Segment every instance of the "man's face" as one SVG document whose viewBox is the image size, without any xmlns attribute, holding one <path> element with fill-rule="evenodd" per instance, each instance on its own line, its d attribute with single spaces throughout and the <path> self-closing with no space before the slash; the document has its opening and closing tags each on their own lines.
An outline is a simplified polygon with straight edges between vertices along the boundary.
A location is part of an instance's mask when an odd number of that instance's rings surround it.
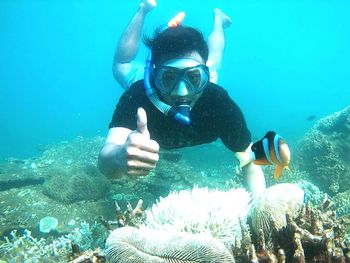
<svg viewBox="0 0 350 263">
<path fill-rule="evenodd" d="M 154 78 L 157 89 L 160 93 L 161 99 L 167 104 L 171 106 L 178 106 L 183 104 L 187 104 L 192 108 L 195 104 L 202 94 L 209 81 L 209 71 L 200 55 L 196 51 L 190 54 L 161 62 L 156 68 Z"/>
</svg>

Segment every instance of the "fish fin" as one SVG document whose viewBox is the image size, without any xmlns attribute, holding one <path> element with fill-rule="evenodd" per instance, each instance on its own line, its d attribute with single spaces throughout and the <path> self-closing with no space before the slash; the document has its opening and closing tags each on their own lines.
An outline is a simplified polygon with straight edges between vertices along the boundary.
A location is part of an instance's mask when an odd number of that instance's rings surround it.
<svg viewBox="0 0 350 263">
<path fill-rule="evenodd" d="M 184 12 L 180 12 L 168 22 L 168 27 L 174 28 L 179 26 L 182 22 L 185 16 L 185 13 Z"/>
<path fill-rule="evenodd" d="M 279 180 L 280 177 L 283 169 L 283 166 L 277 166 L 274 174 L 274 178 L 275 180 Z"/>
<path fill-rule="evenodd" d="M 253 160 L 255 159 L 253 157 L 254 153 L 252 152 L 236 152 L 235 155 L 239 162 L 239 167 L 241 168 L 248 164 Z"/>
<path fill-rule="evenodd" d="M 289 171 L 290 171 L 290 170 L 289 166 L 285 166 L 284 168 Z"/>
</svg>

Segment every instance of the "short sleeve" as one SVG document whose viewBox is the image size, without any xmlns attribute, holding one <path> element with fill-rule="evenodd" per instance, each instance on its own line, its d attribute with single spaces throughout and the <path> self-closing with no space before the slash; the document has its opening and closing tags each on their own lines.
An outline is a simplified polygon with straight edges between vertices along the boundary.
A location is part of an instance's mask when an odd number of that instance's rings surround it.
<svg viewBox="0 0 350 263">
<path fill-rule="evenodd" d="M 131 62 L 131 66 L 132 66 L 129 72 L 125 75 L 124 82 L 127 86 L 128 87 L 130 88 L 131 85 L 140 80 L 143 79 L 144 75 L 144 65 L 141 64 L 137 62 Z"/>
<path fill-rule="evenodd" d="M 248 128 L 244 117 L 242 112 L 239 107 L 229 96 L 226 90 L 222 90 L 219 96 L 220 96 L 218 100 L 221 104 L 216 106 L 219 110 L 216 111 L 217 126 L 219 127 L 219 136 L 223 142 L 228 148 L 234 152 L 238 152 L 243 151 L 250 145 L 251 141 L 251 134 Z"/>
<path fill-rule="evenodd" d="M 136 129 L 136 119 L 137 107 L 135 107 L 135 102 L 131 100 L 133 96 L 128 92 L 125 92 L 121 97 L 117 105 L 115 110 L 111 121 L 108 128 L 121 127 L 127 128 L 132 130 Z"/>
</svg>

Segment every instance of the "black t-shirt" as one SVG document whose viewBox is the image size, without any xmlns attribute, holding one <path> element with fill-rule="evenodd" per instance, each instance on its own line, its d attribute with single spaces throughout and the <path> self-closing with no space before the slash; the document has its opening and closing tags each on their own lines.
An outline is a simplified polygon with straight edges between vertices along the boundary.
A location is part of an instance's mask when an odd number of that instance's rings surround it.
<svg viewBox="0 0 350 263">
<path fill-rule="evenodd" d="M 207 87 L 190 112 L 191 121 L 191 125 L 182 124 L 172 118 L 165 115 L 158 110 L 150 101 L 144 91 L 143 81 L 142 80 L 133 84 L 121 97 L 117 105 L 111 122 L 108 128 L 119 127 L 124 127 L 132 130 L 136 130 L 136 114 L 139 107 L 144 108 L 147 114 L 147 126 L 150 133 L 151 139 L 156 140 L 162 148 L 176 148 L 197 145 L 212 142 L 220 138 L 229 149 L 236 152 L 245 150 L 251 142 L 251 136 L 246 124 L 244 117 L 240 109 L 229 96 L 226 90 L 219 86 L 212 83 Z"/>
</svg>

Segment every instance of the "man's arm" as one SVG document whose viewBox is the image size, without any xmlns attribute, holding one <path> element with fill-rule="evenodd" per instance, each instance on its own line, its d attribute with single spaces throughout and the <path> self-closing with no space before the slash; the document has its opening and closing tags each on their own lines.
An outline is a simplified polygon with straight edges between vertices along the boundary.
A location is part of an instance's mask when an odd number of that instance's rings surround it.
<svg viewBox="0 0 350 263">
<path fill-rule="evenodd" d="M 155 167 L 159 157 L 158 153 L 159 151 L 159 146 L 157 142 L 151 139 L 147 127 L 147 119 L 146 112 L 140 107 L 137 113 L 137 128 L 134 132 L 129 129 L 120 127 L 110 129 L 105 143 L 99 154 L 98 165 L 101 172 L 108 177 L 112 179 L 121 177 L 125 173 L 129 175 L 134 175 L 138 176 L 142 175 L 146 175 Z"/>
<path fill-rule="evenodd" d="M 249 191 L 254 195 L 252 196 L 257 196 L 261 194 L 266 190 L 266 186 L 264 174 L 261 167 L 253 163 L 249 163 L 249 164 L 243 167 L 242 170 L 244 176 L 245 176 L 247 183 Z"/>
<path fill-rule="evenodd" d="M 266 184 L 264 174 L 261 167 L 257 165 L 252 162 L 251 162 L 246 165 L 242 167 L 242 171 L 244 176 L 245 176 L 249 191 L 254 195 L 252 196 L 257 196 L 263 193 L 266 189 Z M 251 151 L 252 153 L 251 147 L 251 143 L 246 150 L 244 152 L 250 155 Z"/>
</svg>

